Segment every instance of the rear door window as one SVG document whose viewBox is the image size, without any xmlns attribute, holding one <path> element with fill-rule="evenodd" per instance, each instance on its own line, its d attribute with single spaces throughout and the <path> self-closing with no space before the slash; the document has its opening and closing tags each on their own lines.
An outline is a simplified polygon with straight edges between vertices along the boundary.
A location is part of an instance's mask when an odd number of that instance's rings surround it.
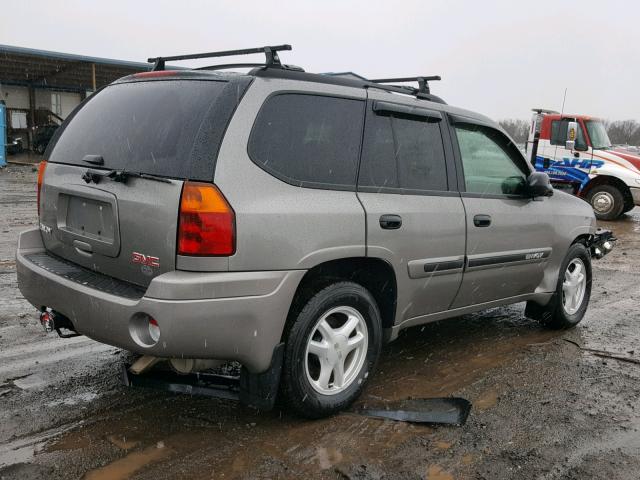
<svg viewBox="0 0 640 480">
<path fill-rule="evenodd" d="M 364 102 L 359 100 L 307 94 L 279 94 L 269 98 L 259 112 L 250 137 L 248 151 L 252 160 L 267 172 L 288 183 L 299 186 L 353 190 L 356 180 L 364 111 Z"/>
<path fill-rule="evenodd" d="M 163 80 L 114 84 L 95 94 L 76 112 L 65 127 L 50 155 L 49 161 L 91 167 L 82 160 L 87 155 L 99 155 L 103 157 L 105 168 L 120 169 L 178 178 L 187 178 L 212 181 L 216 156 L 222 138 L 222 134 L 237 102 L 237 94 L 225 92 L 228 82 L 196 80 Z"/>
<path fill-rule="evenodd" d="M 383 192 L 387 189 L 410 192 L 447 191 L 447 175 L 445 155 L 439 122 L 430 122 L 423 118 L 385 114 L 380 114 L 370 111 L 367 118 L 358 186 L 362 190 L 373 190 Z"/>
</svg>

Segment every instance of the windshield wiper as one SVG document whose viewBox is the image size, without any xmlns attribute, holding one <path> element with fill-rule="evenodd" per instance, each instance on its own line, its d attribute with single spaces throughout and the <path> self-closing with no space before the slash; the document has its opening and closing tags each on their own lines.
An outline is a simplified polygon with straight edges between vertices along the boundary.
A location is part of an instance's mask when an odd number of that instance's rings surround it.
<svg viewBox="0 0 640 480">
<path fill-rule="evenodd" d="M 162 177 L 154 175 L 141 172 L 135 172 L 124 170 L 112 170 L 107 176 L 117 182 L 126 183 L 130 177 L 140 178 L 152 180 L 164 183 L 173 183 L 169 179 Z"/>
<path fill-rule="evenodd" d="M 123 170 L 100 171 L 92 170 L 87 170 L 82 176 L 82 178 L 87 184 L 92 182 L 98 184 L 102 178 L 106 177 L 114 181 L 126 184 L 128 179 L 132 177 L 146 179 L 166 183 L 173 183 L 170 179 L 154 175 L 141 172 L 135 172 Z"/>
</svg>

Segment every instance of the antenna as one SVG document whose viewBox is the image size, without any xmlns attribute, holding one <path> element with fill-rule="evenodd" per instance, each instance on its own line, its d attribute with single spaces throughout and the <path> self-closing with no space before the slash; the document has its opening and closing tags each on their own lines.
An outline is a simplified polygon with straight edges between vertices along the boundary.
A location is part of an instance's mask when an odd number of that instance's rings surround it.
<svg viewBox="0 0 640 480">
<path fill-rule="evenodd" d="M 563 99 L 562 103 L 561 114 L 561 119 L 562 117 L 564 112 L 565 104 L 567 93 L 567 87 L 565 87 Z"/>
</svg>

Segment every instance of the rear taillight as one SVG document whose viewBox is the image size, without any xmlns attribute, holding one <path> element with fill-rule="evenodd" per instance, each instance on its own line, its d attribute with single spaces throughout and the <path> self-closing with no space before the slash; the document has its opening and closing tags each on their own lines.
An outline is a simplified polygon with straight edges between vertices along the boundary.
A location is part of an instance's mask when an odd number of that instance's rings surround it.
<svg viewBox="0 0 640 480">
<path fill-rule="evenodd" d="M 37 206 L 38 216 L 40 213 L 40 201 L 41 191 L 43 180 L 44 175 L 47 164 L 45 160 L 41 161 L 38 168 L 37 187 Z"/>
<path fill-rule="evenodd" d="M 185 182 L 182 193 L 180 206 L 178 238 L 178 255 L 210 256 L 229 256 L 235 252 L 235 215 L 233 210 L 222 194 L 215 185 L 205 183 Z"/>
</svg>

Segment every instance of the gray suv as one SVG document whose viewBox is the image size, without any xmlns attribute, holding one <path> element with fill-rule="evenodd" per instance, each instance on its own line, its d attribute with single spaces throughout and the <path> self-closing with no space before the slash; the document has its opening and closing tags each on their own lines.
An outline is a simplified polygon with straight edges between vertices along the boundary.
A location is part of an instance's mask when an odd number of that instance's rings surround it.
<svg viewBox="0 0 640 480">
<path fill-rule="evenodd" d="M 506 304 L 527 301 L 526 314 L 553 328 L 574 327 L 584 316 L 591 292 L 591 257 L 605 254 L 613 244 L 609 233 L 596 232 L 593 210 L 584 201 L 552 189 L 545 174 L 535 173 L 503 129 L 485 116 L 451 106 L 429 92 L 427 78 L 416 77 L 418 88 L 393 84 L 410 79 L 367 80 L 356 76 L 312 74 L 280 63 L 277 52 L 289 45 L 157 59 L 152 71 L 124 77 L 91 96 L 69 116 L 50 143 L 38 175 L 39 228 L 21 233 L 17 252 L 18 280 L 23 296 L 41 311 L 41 320 L 47 329 L 67 329 L 144 356 L 146 365 L 179 358 L 183 373 L 212 366 L 212 360 L 240 362 L 237 396 L 247 403 L 269 408 L 277 396 L 298 414 L 314 418 L 334 413 L 355 401 L 373 372 L 383 345 L 405 328 Z M 218 68 L 165 70 L 164 61 L 264 51 L 268 60 L 245 74 L 223 72 Z"/>
</svg>

